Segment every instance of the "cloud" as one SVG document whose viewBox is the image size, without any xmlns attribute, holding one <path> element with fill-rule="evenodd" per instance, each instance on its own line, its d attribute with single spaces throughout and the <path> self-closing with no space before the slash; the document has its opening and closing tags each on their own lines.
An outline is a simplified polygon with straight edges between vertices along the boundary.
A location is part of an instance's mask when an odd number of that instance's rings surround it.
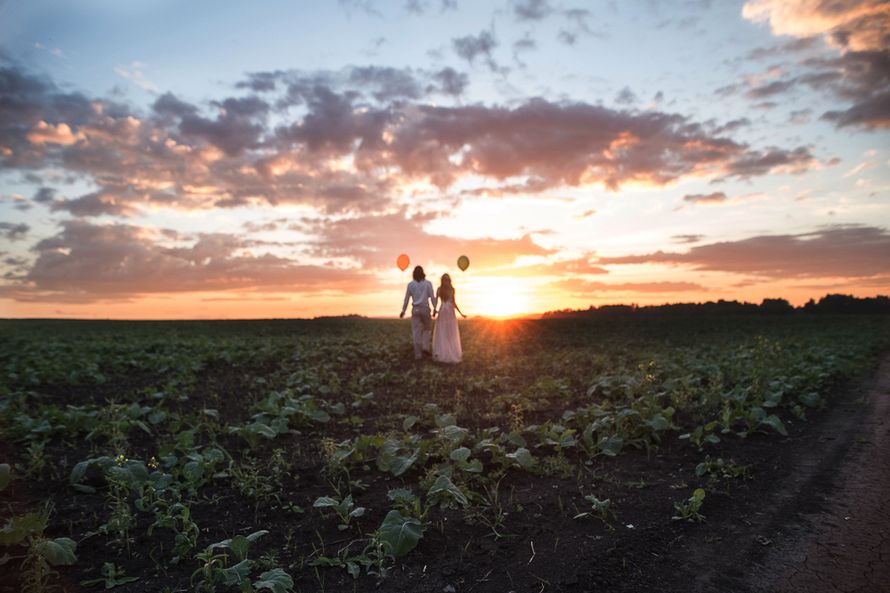
<svg viewBox="0 0 890 593">
<path fill-rule="evenodd" d="M 717 204 L 726 202 L 728 198 L 724 192 L 714 192 L 709 194 L 688 194 L 683 197 L 683 201 L 694 204 Z"/>
<path fill-rule="evenodd" d="M 695 283 L 672 281 L 611 283 L 598 282 L 579 279 L 567 279 L 551 283 L 556 288 L 571 293 L 575 296 L 581 296 L 593 293 L 615 292 L 663 294 L 668 293 L 696 291 L 705 291 L 705 287 Z"/>
<path fill-rule="evenodd" d="M 866 277 L 887 273 L 890 268 L 887 256 L 890 251 L 890 234 L 886 229 L 866 226 L 840 226 L 794 235 L 762 235 L 741 240 L 714 243 L 692 247 L 688 252 L 672 252 L 658 251 L 650 254 L 600 258 L 599 264 L 662 264 L 688 266 L 695 270 L 718 271 L 772 278 L 835 277 Z"/>
<path fill-rule="evenodd" d="M 890 90 L 860 101 L 853 106 L 846 110 L 835 110 L 824 113 L 822 119 L 835 123 L 838 127 L 853 126 L 862 127 L 871 130 L 890 128 Z"/>
<path fill-rule="evenodd" d="M 146 78 L 143 69 L 145 64 L 134 60 L 128 67 L 116 66 L 113 71 L 119 76 L 131 82 L 146 91 L 153 93 L 159 92 L 158 86 Z"/>
<path fill-rule="evenodd" d="M 179 129 L 185 138 L 204 140 L 217 147 L 229 156 L 238 156 L 249 148 L 257 147 L 261 136 L 265 130 L 263 123 L 270 106 L 257 97 L 246 97 L 244 98 L 229 98 L 217 104 L 219 111 L 216 119 L 204 118 L 194 113 L 181 116 Z"/>
<path fill-rule="evenodd" d="M 841 51 L 837 58 L 813 57 L 805 59 L 799 64 L 804 73 L 761 85 L 751 83 L 746 93 L 752 99 L 761 99 L 784 93 L 803 85 L 831 93 L 834 97 L 852 103 L 848 108 L 831 110 L 822 115 L 822 119 L 833 122 L 838 127 L 855 127 L 869 131 L 890 128 L 890 23 L 890 4 L 883 0 L 751 0 L 743 7 L 743 16 L 755 22 L 769 22 L 774 34 L 794 36 L 798 38 L 779 47 L 780 51 L 793 52 L 810 48 L 812 36 L 821 36 Z M 729 93 L 739 90 L 739 85 L 732 85 L 720 90 Z"/>
<path fill-rule="evenodd" d="M 247 95 L 217 98 L 206 109 L 167 92 L 158 96 L 147 113 L 103 98 L 61 92 L 53 83 L 12 66 L 0 68 L 0 132 L 9 151 L 0 156 L 0 169 L 15 170 L 39 180 L 41 171 L 54 170 L 94 185 L 89 193 L 73 199 L 44 195 L 34 202 L 79 216 L 128 216 L 158 207 L 187 210 L 287 204 L 303 204 L 328 214 L 384 213 L 412 184 L 430 184 L 440 191 L 452 188 L 459 180 L 472 179 L 474 185 L 461 185 L 460 192 L 487 194 L 535 193 L 566 186 L 602 185 L 614 190 L 631 182 L 661 186 L 686 178 L 746 178 L 778 172 L 803 172 L 815 162 L 807 147 L 755 149 L 726 135 L 733 131 L 654 109 L 638 112 L 576 102 L 553 102 L 535 98 L 511 105 L 431 105 L 432 94 L 457 99 L 469 83 L 466 75 L 448 67 L 435 71 L 368 67 L 316 72 L 276 71 L 249 74 L 236 90 Z"/>
<path fill-rule="evenodd" d="M 27 135 L 27 139 L 34 144 L 51 144 L 70 145 L 84 139 L 83 132 L 78 132 L 74 133 L 68 124 L 64 123 L 53 125 L 41 120 L 35 125 Z"/>
<path fill-rule="evenodd" d="M 103 215 L 118 216 L 130 216 L 136 214 L 139 210 L 126 200 L 120 200 L 113 194 L 98 192 L 93 192 L 74 199 L 56 199 L 51 202 L 50 207 L 51 211 L 64 211 L 79 217 L 94 217 Z"/>
<path fill-rule="evenodd" d="M 812 115 L 812 109 L 806 108 L 808 109 L 797 110 L 791 111 L 789 115 L 789 122 L 795 124 L 801 125 L 805 124 L 809 122 Z"/>
<path fill-rule="evenodd" d="M 259 289 L 303 292 L 360 290 L 368 277 L 361 270 L 302 265 L 288 259 L 267 254 L 253 255 L 247 252 L 244 241 L 234 234 L 200 234 L 192 244 L 184 247 L 165 245 L 165 234 L 156 229 L 121 224 L 99 225 L 77 220 L 63 221 L 61 233 L 36 243 L 37 258 L 26 274 L 15 283 L 2 289 L 4 296 L 21 300 L 72 301 L 80 302 L 161 293 Z"/>
<path fill-rule="evenodd" d="M 554 9 L 550 4 L 548 0 L 515 0 L 512 6 L 513 13 L 516 19 L 520 21 L 539 21 L 544 19 L 553 13 Z"/>
<path fill-rule="evenodd" d="M 777 169 L 803 171 L 814 162 L 807 148 L 802 147 L 789 151 L 773 147 L 766 151 L 754 151 L 727 138 L 710 136 L 701 125 L 690 122 L 682 116 L 655 111 L 635 113 L 581 103 L 552 103 L 538 99 L 513 108 L 475 106 L 455 108 L 421 106 L 392 130 L 392 139 L 383 154 L 385 164 L 398 165 L 407 176 L 426 178 L 440 186 L 448 186 L 460 174 L 470 173 L 502 180 L 510 177 L 526 175 L 537 177 L 550 186 L 601 183 L 613 190 L 631 181 L 663 186 L 684 176 L 719 174 L 744 178 L 765 174 Z"/>
<path fill-rule="evenodd" d="M 446 67 L 432 74 L 433 84 L 427 86 L 427 91 L 434 91 L 442 94 L 456 96 L 462 95 L 469 84 L 469 79 L 467 74 L 459 72 L 450 67 Z"/>
<path fill-rule="evenodd" d="M 493 56 L 493 51 L 499 45 L 491 32 L 484 30 L 477 35 L 470 35 L 452 39 L 452 47 L 457 55 L 472 65 L 476 62 L 477 58 L 482 58 L 492 72 L 495 72 L 499 70 Z"/>
<path fill-rule="evenodd" d="M 40 187 L 35 193 L 31 200 L 37 203 L 44 204 L 51 203 L 54 199 L 56 194 L 56 190 L 52 188 L 48 187 Z"/>
<path fill-rule="evenodd" d="M 672 241 L 676 243 L 686 244 L 699 242 L 700 240 L 704 238 L 704 235 L 698 234 L 681 234 L 679 235 L 673 235 L 671 238 Z"/>
<path fill-rule="evenodd" d="M 637 102 L 637 97 L 629 87 L 625 86 L 615 97 L 615 102 L 622 105 L 629 105 L 633 104 Z"/>
<path fill-rule="evenodd" d="M 856 51 L 886 49 L 890 40 L 890 5 L 884 0 L 749 0 L 742 8 L 743 17 L 754 22 L 768 22 L 774 35 L 788 35 L 800 38 L 822 35 L 840 47 Z"/>
<path fill-rule="evenodd" d="M 434 214 L 407 215 L 404 211 L 392 213 L 334 220 L 326 219 L 314 222 L 310 231 L 319 237 L 313 241 L 312 254 L 320 257 L 353 258 L 364 267 L 386 267 L 393 265 L 395 256 L 400 253 L 409 253 L 413 263 L 427 266 L 431 262 L 441 265 L 453 264 L 460 255 L 465 254 L 470 257 L 474 268 L 480 269 L 510 265 L 520 256 L 543 256 L 553 252 L 537 244 L 529 234 L 513 239 L 494 239 L 490 238 L 464 239 L 428 233 L 423 227 L 434 219 Z"/>
<path fill-rule="evenodd" d="M 0 236 L 9 240 L 19 240 L 24 238 L 30 229 L 29 225 L 22 223 L 18 223 L 0 222 Z"/>
</svg>

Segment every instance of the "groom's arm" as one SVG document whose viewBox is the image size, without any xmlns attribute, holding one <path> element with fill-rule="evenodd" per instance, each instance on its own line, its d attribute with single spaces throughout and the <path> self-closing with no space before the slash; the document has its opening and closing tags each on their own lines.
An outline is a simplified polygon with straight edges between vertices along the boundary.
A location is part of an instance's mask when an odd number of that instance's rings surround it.
<svg viewBox="0 0 890 593">
<path fill-rule="evenodd" d="M 432 285 L 431 283 L 429 284 L 430 290 L 430 296 L 432 303 L 433 312 L 435 313 L 437 309 L 438 300 L 437 293 L 433 291 Z"/>
<path fill-rule="evenodd" d="M 410 296 L 410 291 L 407 287 L 405 295 L 402 309 L 400 314 L 400 318 L 404 317 L 408 304 Z"/>
</svg>

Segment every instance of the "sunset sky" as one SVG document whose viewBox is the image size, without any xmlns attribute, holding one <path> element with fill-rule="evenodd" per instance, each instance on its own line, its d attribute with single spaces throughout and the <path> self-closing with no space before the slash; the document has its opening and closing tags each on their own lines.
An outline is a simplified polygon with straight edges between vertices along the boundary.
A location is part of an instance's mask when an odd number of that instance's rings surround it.
<svg viewBox="0 0 890 593">
<path fill-rule="evenodd" d="M 401 272 L 394 261 L 403 252 L 436 284 L 445 271 L 453 276 L 459 306 L 470 315 L 507 315 L 615 303 L 655 303 L 784 297 L 797 305 L 832 291 L 865 296 L 890 293 L 890 3 L 882 0 L 576 0 L 345 0 L 337 1 L 126 0 L 0 1 L 0 317 L 205 318 L 300 317 L 345 314 L 397 316 L 411 268 Z M 472 262 L 464 273 L 455 264 L 461 254 Z"/>
</svg>

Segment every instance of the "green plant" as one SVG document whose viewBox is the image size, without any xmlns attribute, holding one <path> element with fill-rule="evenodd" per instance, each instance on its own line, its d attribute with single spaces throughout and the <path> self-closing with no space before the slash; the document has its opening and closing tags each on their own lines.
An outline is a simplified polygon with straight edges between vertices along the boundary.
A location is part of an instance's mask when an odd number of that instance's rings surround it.
<svg viewBox="0 0 890 593">
<path fill-rule="evenodd" d="M 334 511 L 340 520 L 338 527 L 341 531 L 349 528 L 352 519 L 360 517 L 364 515 L 366 510 L 364 507 L 356 507 L 351 494 L 342 499 L 324 496 L 317 498 L 313 504 L 313 508 L 326 509 L 330 509 Z"/>
<path fill-rule="evenodd" d="M 206 550 L 225 549 L 230 550 L 239 561 L 247 559 L 250 544 L 256 541 L 269 533 L 267 530 L 259 530 L 246 536 L 242 535 L 237 535 L 233 537 L 210 545 Z"/>
<path fill-rule="evenodd" d="M 24 547 L 24 556 L 6 558 L 7 562 L 16 559 L 24 559 L 21 565 L 22 585 L 22 593 L 43 593 L 50 590 L 50 578 L 55 572 L 52 567 L 73 565 L 77 561 L 75 553 L 76 543 L 69 538 L 63 537 L 49 539 L 44 534 L 50 511 L 48 507 L 42 513 L 33 512 L 9 518 L 0 531 L 0 545 Z"/>
<path fill-rule="evenodd" d="M 705 491 L 701 488 L 697 488 L 687 500 L 674 503 L 674 508 L 678 515 L 671 516 L 673 520 L 682 520 L 699 522 L 704 520 L 705 516 L 700 513 L 705 497 Z"/>
<path fill-rule="evenodd" d="M 572 518 L 577 519 L 595 516 L 608 525 L 610 524 L 610 518 L 614 518 L 614 513 L 611 509 L 611 501 L 607 498 L 602 500 L 593 495 L 587 495 L 583 498 L 591 504 L 591 510 L 579 513 Z"/>
<path fill-rule="evenodd" d="M 99 584 L 103 584 L 106 590 L 114 588 L 118 586 L 139 580 L 140 577 L 126 577 L 123 569 L 112 563 L 104 562 L 101 570 L 102 578 L 86 580 L 80 582 L 81 585 L 88 586 Z"/>
<path fill-rule="evenodd" d="M 713 458 L 706 456 L 705 460 L 697 465 L 695 470 L 696 476 L 700 477 L 707 476 L 712 480 L 721 479 L 750 478 L 751 472 L 751 465 L 738 465 L 731 460 L 727 462 L 720 458 Z"/>
</svg>

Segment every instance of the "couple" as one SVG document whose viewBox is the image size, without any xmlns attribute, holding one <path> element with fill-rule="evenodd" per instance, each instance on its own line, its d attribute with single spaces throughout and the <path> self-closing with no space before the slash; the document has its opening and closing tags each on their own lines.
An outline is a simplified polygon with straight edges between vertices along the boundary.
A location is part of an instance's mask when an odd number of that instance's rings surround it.
<svg viewBox="0 0 890 593">
<path fill-rule="evenodd" d="M 442 274 L 441 284 L 434 294 L 432 283 L 425 279 L 425 274 L 422 266 L 415 266 L 413 273 L 413 281 L 408 284 L 400 317 L 404 317 L 409 301 L 413 301 L 411 316 L 415 359 L 420 359 L 423 353 L 430 354 L 430 335 L 432 331 L 432 319 L 437 313 L 437 303 L 441 298 L 441 306 L 432 341 L 432 356 L 435 361 L 446 363 L 459 363 L 462 359 L 462 349 L 455 310 L 466 318 L 457 306 L 455 300 L 455 293 L 449 274 Z M 430 299 L 432 303 L 432 318 L 428 303 Z"/>
</svg>

